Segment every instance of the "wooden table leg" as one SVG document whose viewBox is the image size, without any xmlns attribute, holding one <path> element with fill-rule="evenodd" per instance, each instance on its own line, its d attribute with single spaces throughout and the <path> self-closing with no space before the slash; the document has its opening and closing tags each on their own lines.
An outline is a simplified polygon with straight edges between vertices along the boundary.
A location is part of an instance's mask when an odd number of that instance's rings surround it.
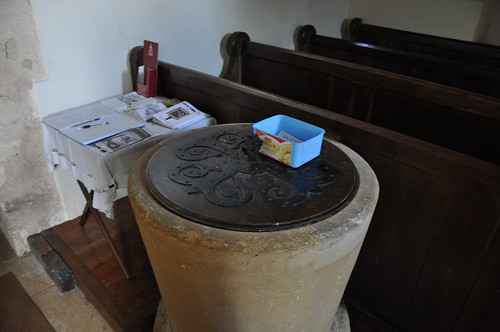
<svg viewBox="0 0 500 332">
<path fill-rule="evenodd" d="M 77 181 L 84 196 L 87 201 L 81 217 L 79 223 L 82 228 L 85 224 L 87 219 L 90 213 L 94 213 L 93 214 L 106 240 L 112 251 L 123 271 L 128 280 L 131 276 L 131 275 L 127 268 L 121 259 L 110 234 L 98 210 L 94 209 L 92 205 L 92 202 L 94 191 L 92 190 L 88 192 L 84 184 L 79 181 Z"/>
<path fill-rule="evenodd" d="M 79 181 L 77 181 L 84 196 L 86 200 L 86 204 L 82 213 L 79 223 L 80 227 L 84 226 L 89 215 L 92 209 L 93 191 L 89 193 L 83 184 Z"/>
</svg>

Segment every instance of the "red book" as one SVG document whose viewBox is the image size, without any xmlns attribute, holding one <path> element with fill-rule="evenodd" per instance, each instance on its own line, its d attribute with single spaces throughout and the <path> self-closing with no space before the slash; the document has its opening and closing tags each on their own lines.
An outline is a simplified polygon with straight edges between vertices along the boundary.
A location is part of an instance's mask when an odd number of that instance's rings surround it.
<svg viewBox="0 0 500 332">
<path fill-rule="evenodd" d="M 156 94 L 156 82 L 157 78 L 158 56 L 158 43 L 153 42 L 145 40 L 144 42 L 143 57 L 143 68 L 139 68 L 139 70 L 143 69 L 143 75 L 139 73 L 138 78 L 136 91 L 138 93 L 146 97 L 154 97 Z M 144 80 L 140 79 L 140 77 L 144 77 Z"/>
</svg>

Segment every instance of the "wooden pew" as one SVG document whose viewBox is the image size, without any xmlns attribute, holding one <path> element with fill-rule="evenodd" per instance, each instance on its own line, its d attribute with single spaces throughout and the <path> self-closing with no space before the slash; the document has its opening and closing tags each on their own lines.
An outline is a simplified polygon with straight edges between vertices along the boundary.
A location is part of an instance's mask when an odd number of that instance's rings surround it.
<svg viewBox="0 0 500 332">
<path fill-rule="evenodd" d="M 500 99 L 493 98 L 413 78 L 333 59 L 252 42 L 245 32 L 235 32 L 227 39 L 227 48 L 230 58 L 223 77 L 231 80 L 338 113 L 346 115 L 389 129 L 498 164 L 500 163 L 500 149 L 491 149 L 491 143 L 500 141 Z"/>
<path fill-rule="evenodd" d="M 375 169 L 381 188 L 379 202 L 345 296 L 348 306 L 353 332 L 359 329 L 385 331 L 400 329 L 411 331 L 438 330 L 491 330 L 500 325 L 500 303 L 498 299 L 500 269 L 500 167 L 484 161 L 340 114 L 281 97 L 265 91 L 160 61 L 157 94 L 189 101 L 198 108 L 216 117 L 219 123 L 255 122 L 276 114 L 285 114 L 325 128 L 328 136 L 336 138 L 360 154 Z M 132 74 L 140 63 L 142 46 L 131 51 L 130 60 Z"/>
<path fill-rule="evenodd" d="M 500 71 L 495 71 L 488 68 L 435 56 L 363 43 L 354 42 L 327 36 L 317 35 L 315 28 L 311 25 L 307 25 L 300 28 L 297 35 L 298 50 L 335 59 L 359 64 L 421 79 L 465 90 L 500 98 Z"/>
<path fill-rule="evenodd" d="M 486 68 L 500 70 L 500 46 L 490 45 L 429 35 L 400 30 L 366 24 L 364 24 L 360 18 L 353 18 L 349 25 L 349 34 L 352 41 L 376 45 L 413 52 L 431 55 L 477 65 L 482 66 Z"/>
</svg>

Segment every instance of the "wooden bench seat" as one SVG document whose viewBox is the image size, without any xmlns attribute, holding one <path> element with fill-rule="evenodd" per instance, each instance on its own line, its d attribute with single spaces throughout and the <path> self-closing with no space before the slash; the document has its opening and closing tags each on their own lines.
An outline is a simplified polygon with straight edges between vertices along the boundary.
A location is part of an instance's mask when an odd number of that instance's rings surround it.
<svg viewBox="0 0 500 332">
<path fill-rule="evenodd" d="M 500 98 L 500 72 L 477 65 L 431 55 L 423 54 L 371 44 L 356 42 L 326 36 L 318 35 L 313 25 L 307 25 L 300 28 L 297 35 L 298 50 L 314 54 L 354 63 L 413 77 L 449 86 L 494 97 Z"/>
<path fill-rule="evenodd" d="M 350 21 L 349 28 L 350 39 L 353 41 L 381 46 L 440 57 L 459 61 L 480 66 L 494 70 L 500 70 L 500 46 L 472 42 L 417 33 L 367 24 L 363 23 L 361 18 L 354 18 Z"/>
<path fill-rule="evenodd" d="M 221 123 L 255 122 L 276 114 L 285 114 L 322 127 L 328 136 L 336 138 L 361 155 L 374 169 L 380 183 L 381 192 L 376 211 L 345 295 L 353 331 L 362 326 L 367 330 L 389 331 L 394 330 L 418 331 L 441 330 L 493 330 L 500 325 L 498 296 L 500 273 L 500 166 L 347 116 L 285 98 L 269 92 L 160 61 L 157 94 L 189 101 L 198 108 L 212 115 Z M 130 56 L 132 73 L 136 70 L 142 58 L 141 47 L 133 49 Z M 381 83 L 364 71 L 359 71 L 358 81 L 369 78 Z M 471 97 L 458 94 L 466 102 L 472 103 Z"/>
<path fill-rule="evenodd" d="M 228 38 L 227 47 L 230 58 L 222 77 L 269 92 L 364 121 L 391 130 L 488 161 L 496 164 L 500 164 L 500 150 L 491 148 L 493 143 L 500 141 L 500 100 L 482 95 L 368 67 L 324 57 L 252 42 L 245 32 L 235 32 Z"/>
</svg>

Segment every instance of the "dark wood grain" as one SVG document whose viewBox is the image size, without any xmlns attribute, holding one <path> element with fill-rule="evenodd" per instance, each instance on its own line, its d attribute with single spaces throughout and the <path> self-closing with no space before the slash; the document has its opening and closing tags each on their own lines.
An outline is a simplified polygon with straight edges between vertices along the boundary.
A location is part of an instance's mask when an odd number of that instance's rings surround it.
<svg viewBox="0 0 500 332">
<path fill-rule="evenodd" d="M 115 219 L 103 218 L 120 253 L 131 270 L 133 276 L 129 280 L 124 276 L 120 266 L 102 235 L 97 224 L 91 214 L 84 227 L 79 227 L 79 218 L 64 223 L 42 231 L 41 234 L 72 270 L 79 288 L 102 315 L 113 329 L 117 331 L 147 331 L 152 328 L 160 295 L 152 270 L 127 197 L 115 202 Z"/>
<path fill-rule="evenodd" d="M 364 329 L 383 330 L 387 328 L 414 331 L 445 329 L 473 326 L 493 326 L 499 311 L 498 288 L 493 281 L 498 276 L 500 265 L 492 263 L 497 257 L 500 217 L 500 167 L 492 163 L 334 112 L 281 97 L 276 94 L 166 63 L 161 61 L 159 68 L 161 87 L 158 94 L 190 101 L 197 107 L 217 118 L 218 123 L 255 122 L 276 114 L 285 114 L 325 128 L 328 136 L 336 138 L 357 152 L 371 165 L 380 181 L 380 196 L 376 211 L 346 293 L 347 304 L 355 308 L 356 325 Z M 444 100 L 457 109 L 470 110 L 472 114 L 482 114 L 493 121 L 498 121 L 498 103 L 474 94 L 462 94 L 450 88 L 433 94 L 403 78 L 400 85 L 391 84 L 392 74 L 378 74 L 350 65 L 335 64 L 333 68 L 316 57 L 289 51 L 280 51 L 280 61 L 291 60 L 291 66 L 301 66 L 308 61 L 314 61 L 316 70 L 328 70 L 343 79 L 350 76 L 355 86 L 364 81 L 357 95 L 345 104 L 360 102 L 358 96 L 370 96 L 370 89 L 392 87 L 391 91 L 416 94 L 421 102 Z M 273 50 L 259 46 L 262 50 L 259 57 Z M 484 312 L 474 308 L 488 308 Z M 248 51 L 248 42 L 244 49 Z"/>
<path fill-rule="evenodd" d="M 378 44 L 368 44 L 364 42 L 357 42 L 316 34 L 315 28 L 309 24 L 300 29 L 297 42 L 298 50 L 343 61 L 349 62 L 421 79 L 441 84 L 498 98 L 500 94 L 500 70 L 494 70 L 483 66 L 437 56 L 382 46 Z"/>
<path fill-rule="evenodd" d="M 500 47 L 495 45 L 485 44 L 435 36 L 407 31 L 372 25 L 363 23 L 361 18 L 353 18 L 349 24 L 350 39 L 354 41 L 376 45 L 418 53 L 430 55 L 476 65 L 495 70 L 500 70 Z"/>
<path fill-rule="evenodd" d="M 490 149 L 490 143 L 500 141 L 500 99 L 490 97 L 459 89 L 448 87 L 414 78 L 355 64 L 253 42 L 241 37 L 242 32 L 236 32 L 228 39 L 228 43 L 234 40 L 241 42 L 232 46 L 233 51 L 238 44 L 241 50 L 233 53 L 236 57 L 230 57 L 228 70 L 221 75 L 225 78 L 288 98 L 355 118 L 388 129 L 494 163 L 500 164 L 500 149 Z"/>
</svg>

